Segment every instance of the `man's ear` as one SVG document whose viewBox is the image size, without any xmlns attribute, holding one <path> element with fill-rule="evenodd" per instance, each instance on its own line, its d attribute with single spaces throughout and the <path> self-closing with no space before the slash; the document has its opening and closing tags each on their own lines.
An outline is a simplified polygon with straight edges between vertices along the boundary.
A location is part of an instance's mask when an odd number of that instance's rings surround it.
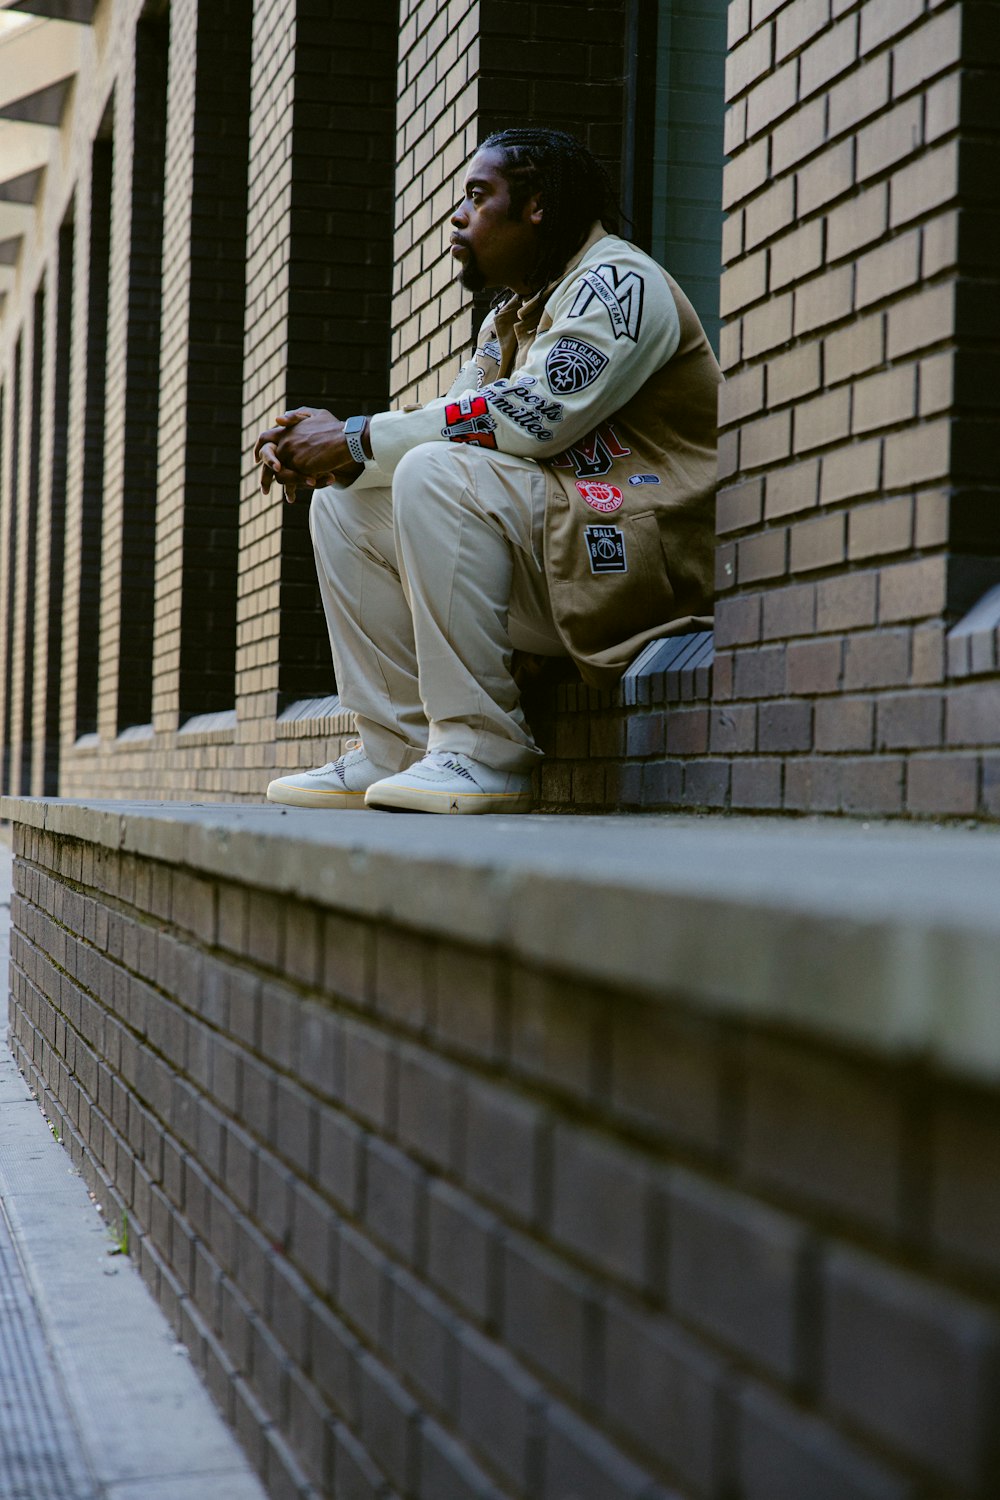
<svg viewBox="0 0 1000 1500">
<path fill-rule="evenodd" d="M 523 222 L 537 226 L 541 224 L 543 217 L 542 195 L 538 193 L 528 199 L 524 207 L 522 216 Z"/>
</svg>

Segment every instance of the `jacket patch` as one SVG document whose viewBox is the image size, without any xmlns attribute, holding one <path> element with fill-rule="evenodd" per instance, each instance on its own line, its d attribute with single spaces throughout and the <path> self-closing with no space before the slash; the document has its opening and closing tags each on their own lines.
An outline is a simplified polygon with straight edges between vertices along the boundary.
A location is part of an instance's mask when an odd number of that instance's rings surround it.
<svg viewBox="0 0 1000 1500">
<path fill-rule="evenodd" d="M 489 416 L 485 397 L 464 393 L 457 401 L 445 405 L 445 426 L 441 430 L 441 435 L 453 442 L 469 443 L 493 449 L 497 448 L 494 419 Z"/>
<path fill-rule="evenodd" d="M 608 356 L 584 341 L 564 336 L 558 340 L 546 358 L 545 369 L 549 384 L 557 394 L 572 394 L 584 389 L 599 377 L 608 363 Z"/>
<path fill-rule="evenodd" d="M 650 473 L 642 473 L 628 476 L 628 481 L 629 485 L 634 486 L 649 484 L 660 484 L 661 480 L 658 475 Z"/>
<path fill-rule="evenodd" d="M 590 566 L 592 574 L 624 573 L 628 571 L 626 557 L 624 535 L 620 528 L 612 525 L 589 525 L 583 529 L 589 556 Z"/>
<path fill-rule="evenodd" d="M 484 344 L 477 354 L 483 357 L 494 361 L 499 364 L 501 357 L 501 348 L 498 340 L 490 340 Z"/>
<path fill-rule="evenodd" d="M 607 264 L 583 272 L 581 279 L 582 284 L 568 313 L 569 318 L 580 317 L 586 312 L 595 296 L 600 300 L 608 314 L 615 339 L 626 337 L 637 343 L 641 323 L 644 293 L 644 278 L 634 271 L 625 272 L 621 277 L 614 266 Z"/>
<path fill-rule="evenodd" d="M 563 406 L 559 402 L 548 400 L 546 396 L 532 389 L 538 382 L 536 376 L 522 375 L 513 383 L 503 378 L 483 388 L 483 397 L 500 413 L 539 441 L 551 440 L 553 433 L 546 423 L 557 423 L 563 418 Z"/>
<path fill-rule="evenodd" d="M 554 467 L 565 468 L 574 467 L 576 478 L 595 478 L 605 475 L 610 471 L 615 460 L 630 455 L 632 450 L 620 444 L 610 423 L 605 423 L 551 460 Z"/>
<path fill-rule="evenodd" d="M 617 486 L 597 481 L 578 481 L 576 487 L 584 501 L 592 508 L 603 513 L 610 513 L 620 508 L 623 502 L 623 492 Z"/>
</svg>

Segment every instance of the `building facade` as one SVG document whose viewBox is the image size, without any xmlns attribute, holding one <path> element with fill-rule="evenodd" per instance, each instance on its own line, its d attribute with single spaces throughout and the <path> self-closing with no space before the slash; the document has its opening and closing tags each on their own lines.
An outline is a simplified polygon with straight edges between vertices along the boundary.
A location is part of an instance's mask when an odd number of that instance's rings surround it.
<svg viewBox="0 0 1000 1500">
<path fill-rule="evenodd" d="M 672 673 L 640 667 L 630 689 L 596 697 L 568 683 L 543 689 L 535 711 L 550 758 L 542 777 L 544 805 L 987 815 L 1000 813 L 1000 543 L 992 433 L 998 312 L 995 259 L 998 28 L 992 6 L 971 0 L 609 0 L 576 6 L 545 0 L 372 0 L 362 14 L 333 0 L 23 0 L 0 10 L 0 475 L 0 637 L 4 792 L 257 800 L 274 771 L 326 761 L 352 728 L 337 699 L 302 505 L 261 496 L 251 457 L 256 431 L 285 406 L 308 402 L 346 415 L 437 395 L 471 346 L 481 307 L 462 297 L 443 247 L 463 161 L 486 131 L 528 119 L 576 130 L 613 169 L 629 230 L 689 287 L 723 362 L 716 637 Z"/>
</svg>

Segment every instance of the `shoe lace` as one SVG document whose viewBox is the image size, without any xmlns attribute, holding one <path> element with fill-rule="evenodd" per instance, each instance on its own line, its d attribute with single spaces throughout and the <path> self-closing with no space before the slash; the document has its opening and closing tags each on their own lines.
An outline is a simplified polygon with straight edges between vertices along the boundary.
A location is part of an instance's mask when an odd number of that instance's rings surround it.
<svg viewBox="0 0 1000 1500">
<path fill-rule="evenodd" d="M 474 778 L 466 767 L 462 764 L 456 752 L 439 751 L 437 752 L 429 752 L 424 758 L 424 763 L 433 769 L 450 771 L 457 774 L 470 781 L 474 781 Z"/>
<path fill-rule="evenodd" d="M 357 740 L 348 743 L 344 753 L 335 760 L 327 763 L 312 773 L 318 777 L 327 776 L 335 774 L 342 775 L 345 768 L 356 763 L 360 758 L 364 758 L 365 754 L 361 740 Z"/>
</svg>

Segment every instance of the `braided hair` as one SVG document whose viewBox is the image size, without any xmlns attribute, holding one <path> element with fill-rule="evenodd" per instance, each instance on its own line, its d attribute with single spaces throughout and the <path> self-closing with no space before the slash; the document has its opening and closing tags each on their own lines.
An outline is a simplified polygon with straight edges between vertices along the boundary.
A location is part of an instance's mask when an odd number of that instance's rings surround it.
<svg viewBox="0 0 1000 1500">
<path fill-rule="evenodd" d="M 510 189 L 510 218 L 519 219 L 524 204 L 535 192 L 543 196 L 544 213 L 539 228 L 539 249 L 531 280 L 537 288 L 543 287 L 558 279 L 568 260 L 580 249 L 594 221 L 599 219 L 610 233 L 617 232 L 618 215 L 613 191 L 606 170 L 581 141 L 564 131 L 539 127 L 513 127 L 492 133 L 476 150 L 493 150 L 501 156 L 501 169 Z"/>
</svg>

